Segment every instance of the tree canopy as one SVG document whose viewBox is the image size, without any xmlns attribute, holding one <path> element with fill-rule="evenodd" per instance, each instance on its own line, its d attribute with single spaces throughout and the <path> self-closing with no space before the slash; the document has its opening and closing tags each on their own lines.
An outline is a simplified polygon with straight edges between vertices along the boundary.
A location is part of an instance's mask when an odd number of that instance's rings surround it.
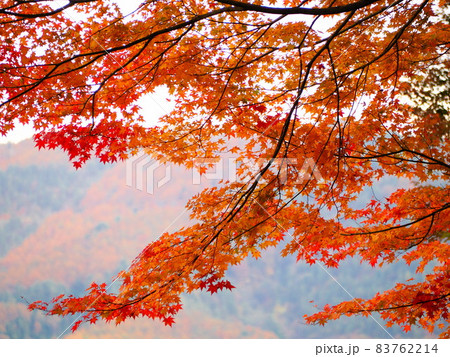
<svg viewBox="0 0 450 357">
<path fill-rule="evenodd" d="M 241 164 L 236 167 L 236 179 L 225 179 L 188 201 L 193 224 L 172 234 L 165 233 L 142 250 L 129 269 L 118 274 L 122 285 L 118 294 L 108 293 L 106 284 L 93 283 L 84 297 L 58 296 L 49 303 L 37 302 L 30 305 L 56 315 L 83 314 L 73 327 L 74 331 L 83 320 L 93 323 L 100 318 L 118 323 L 130 317 L 147 316 L 171 325 L 181 307 L 180 294 L 204 288 L 211 293 L 234 287 L 225 276 L 228 267 L 250 256 L 259 257 L 266 247 L 281 245 L 283 255 L 333 268 L 349 257 L 357 257 L 375 267 L 401 260 L 417 266 L 417 277 L 367 299 L 356 298 L 334 306 L 324 306 L 319 313 L 306 317 L 306 322 L 322 324 L 345 315 L 380 314 L 388 326 L 399 323 L 407 332 L 412 324 L 441 331 L 441 337 L 449 337 L 449 196 L 448 73 L 449 29 L 448 6 L 445 0 L 205 1 L 200 0 L 142 1 L 132 12 L 124 14 L 114 2 L 105 0 L 69 0 L 62 7 L 60 1 L 32 0 L 22 1 L 4 0 L 0 9 L 0 86 L 0 134 L 5 135 L 18 123 L 33 123 L 37 148 L 63 148 L 77 169 L 93 156 L 106 163 L 128 158 L 142 148 L 155 159 L 204 171 L 227 154 Z M 140 110 L 138 99 L 164 85 L 173 99 L 174 109 L 149 126 Z M 354 202 L 386 176 L 399 178 L 406 183 L 384 198 L 375 195 L 362 206 Z"/>
</svg>

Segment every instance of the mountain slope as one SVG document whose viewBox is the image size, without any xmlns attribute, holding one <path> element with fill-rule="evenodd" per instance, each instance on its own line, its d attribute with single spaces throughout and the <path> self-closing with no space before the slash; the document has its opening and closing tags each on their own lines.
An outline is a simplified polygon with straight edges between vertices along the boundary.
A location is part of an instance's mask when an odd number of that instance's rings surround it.
<svg viewBox="0 0 450 357">
<path fill-rule="evenodd" d="M 171 168 L 171 181 L 151 194 L 126 185 L 126 164 L 107 166 L 92 162 L 77 172 L 66 162 L 67 158 L 60 152 L 38 152 L 29 140 L 15 145 L 0 145 L 0 307 L 0 338 L 54 338 L 69 330 L 74 318 L 59 319 L 26 310 L 26 301 L 47 300 L 62 293 L 78 295 L 94 280 L 98 282 L 109 281 L 121 270 L 125 269 L 146 244 L 166 230 L 170 231 L 188 223 L 188 214 L 184 208 L 187 199 L 202 187 L 192 184 L 192 175 L 179 168 Z M 229 271 L 229 278 L 238 289 L 211 296 L 206 293 L 197 293 L 184 297 L 184 308 L 173 328 L 164 327 L 160 323 L 141 319 L 116 326 L 112 325 L 84 326 L 72 337 L 94 338 L 257 338 L 390 337 L 373 319 L 347 319 L 334 322 L 322 327 L 304 325 L 302 316 L 315 311 L 314 304 L 336 303 L 349 297 L 336 280 L 353 296 L 364 297 L 391 286 L 396 281 L 409 279 L 411 268 L 398 265 L 389 267 L 382 272 L 360 265 L 358 261 L 350 261 L 338 270 L 326 271 L 320 267 L 296 263 L 294 256 L 282 260 L 277 249 L 269 250 L 260 260 L 250 259 Z M 389 333 L 398 337 L 427 337 L 422 331 L 414 331 L 406 335 L 397 329 L 390 329 Z"/>
</svg>

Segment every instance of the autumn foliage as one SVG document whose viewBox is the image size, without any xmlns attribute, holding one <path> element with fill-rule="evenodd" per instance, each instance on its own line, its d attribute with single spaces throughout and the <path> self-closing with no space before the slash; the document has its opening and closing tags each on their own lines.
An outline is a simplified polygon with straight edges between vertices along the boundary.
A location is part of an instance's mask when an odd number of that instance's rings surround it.
<svg viewBox="0 0 450 357">
<path fill-rule="evenodd" d="M 440 0 L 212 1 L 145 1 L 125 15 L 111 0 L 72 0 L 62 7 L 57 1 L 3 1 L 0 11 L 0 60 L 1 106 L 0 133 L 5 135 L 18 123 L 33 123 L 37 148 L 63 148 L 77 169 L 93 156 L 106 163 L 124 159 L 144 148 L 155 159 L 191 167 L 205 158 L 205 164 L 230 152 L 238 162 L 257 162 L 258 171 L 240 164 L 236 180 L 225 180 L 192 198 L 187 205 L 194 223 L 172 234 L 164 234 L 145 248 L 128 270 L 118 274 L 122 286 L 117 294 L 108 293 L 107 284 L 92 284 L 84 297 L 59 296 L 49 303 L 35 302 L 29 307 L 60 315 L 83 314 L 73 327 L 74 331 L 82 321 L 113 320 L 118 323 L 130 317 L 147 316 L 170 326 L 181 307 L 180 294 L 200 289 L 212 293 L 234 287 L 225 277 L 226 270 L 249 256 L 259 257 L 265 248 L 282 244 L 282 254 L 333 268 L 349 257 L 356 257 L 377 267 L 400 260 L 417 266 L 417 277 L 367 299 L 355 299 L 326 307 L 305 320 L 320 324 L 344 315 L 367 315 L 378 312 L 388 325 L 399 324 L 407 331 L 413 325 L 442 330 L 441 337 L 449 337 L 450 251 L 448 243 L 450 222 L 448 85 L 450 28 L 446 1 Z M 152 125 L 147 124 L 137 101 L 162 86 L 168 88 L 175 108 Z M 404 184 L 387 197 L 374 197 L 362 206 L 354 201 L 385 177 L 396 177 Z M 301 168 L 306 159 L 314 163 L 307 172 Z"/>
</svg>

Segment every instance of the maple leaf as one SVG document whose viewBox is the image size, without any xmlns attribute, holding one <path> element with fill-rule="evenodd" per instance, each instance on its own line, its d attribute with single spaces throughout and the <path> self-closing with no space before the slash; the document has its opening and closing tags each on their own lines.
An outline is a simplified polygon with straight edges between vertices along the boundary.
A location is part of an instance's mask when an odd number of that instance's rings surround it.
<svg viewBox="0 0 450 357">
<path fill-rule="evenodd" d="M 74 332 L 79 328 L 82 322 L 82 320 L 77 320 L 79 321 L 74 322 L 71 328 L 71 331 Z"/>
<path fill-rule="evenodd" d="M 163 323 L 167 326 L 171 326 L 173 325 L 175 321 L 173 317 L 171 316 L 167 317 L 166 316 L 163 320 Z"/>
<path fill-rule="evenodd" d="M 75 161 L 74 160 L 73 165 L 77 170 L 83 166 L 83 162 L 81 161 Z"/>
<path fill-rule="evenodd" d="M 251 107 L 260 113 L 265 113 L 267 110 L 266 106 L 264 105 L 254 105 Z"/>
</svg>

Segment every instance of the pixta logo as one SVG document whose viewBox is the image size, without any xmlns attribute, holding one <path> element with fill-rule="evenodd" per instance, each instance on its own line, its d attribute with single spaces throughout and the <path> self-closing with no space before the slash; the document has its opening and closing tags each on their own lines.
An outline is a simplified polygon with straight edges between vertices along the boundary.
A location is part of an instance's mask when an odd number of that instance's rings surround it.
<svg viewBox="0 0 450 357">
<path fill-rule="evenodd" d="M 235 158 L 196 158 L 193 160 L 192 181 L 193 185 L 209 184 L 214 184 L 221 180 L 232 182 L 238 182 L 244 184 L 256 180 L 264 183 L 265 177 L 260 175 L 265 167 L 270 168 L 272 174 L 276 174 L 280 183 L 285 184 L 289 181 L 293 185 L 302 183 L 315 179 L 317 183 L 322 183 L 323 179 L 315 164 L 314 160 L 310 158 L 300 161 L 294 158 L 287 158 L 267 160 L 268 159 L 257 159 L 239 160 Z M 170 164 L 164 165 L 142 152 L 126 160 L 126 185 L 153 195 L 155 190 L 160 188 L 170 181 L 173 173 Z"/>
<path fill-rule="evenodd" d="M 200 184 L 202 179 L 206 180 L 226 180 L 230 182 L 238 182 L 245 183 L 257 179 L 263 181 L 265 177 L 259 177 L 264 167 L 269 166 L 270 170 L 278 175 L 279 182 L 284 184 L 289 180 L 294 184 L 300 184 L 313 178 L 320 183 L 324 182 L 322 176 L 316 166 L 315 161 L 311 158 L 307 158 L 303 161 L 300 161 L 295 158 L 278 158 L 270 160 L 266 159 L 251 159 L 237 160 L 236 158 L 218 159 L 199 158 L 194 159 L 193 184 Z"/>
<path fill-rule="evenodd" d="M 141 191 L 145 191 L 146 193 L 153 194 L 155 188 L 160 188 L 166 184 L 171 180 L 172 173 L 170 165 L 164 165 L 153 159 L 147 154 L 141 151 L 140 153 L 126 160 L 126 185 Z"/>
</svg>

